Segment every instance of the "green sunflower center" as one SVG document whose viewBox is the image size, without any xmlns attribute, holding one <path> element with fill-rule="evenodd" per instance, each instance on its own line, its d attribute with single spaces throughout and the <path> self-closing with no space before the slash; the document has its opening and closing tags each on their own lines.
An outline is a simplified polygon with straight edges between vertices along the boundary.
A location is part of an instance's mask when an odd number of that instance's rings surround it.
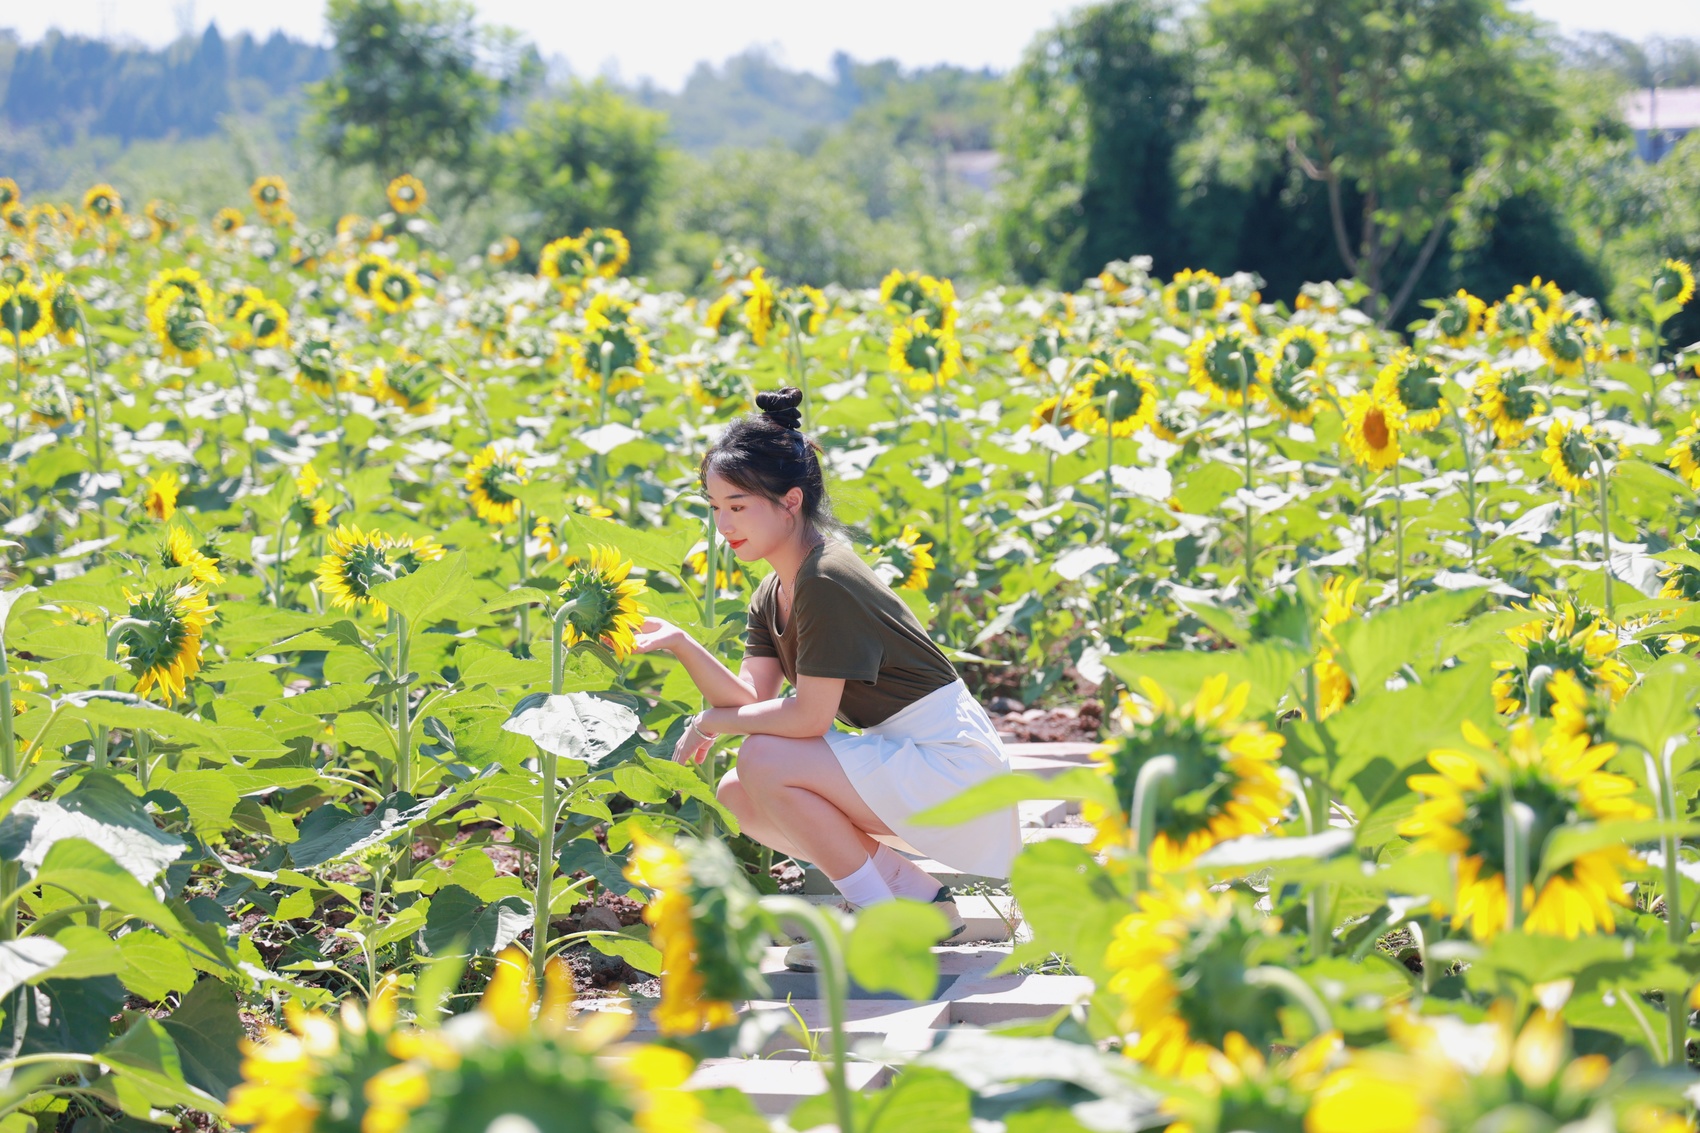
<svg viewBox="0 0 1700 1133">
<path fill-rule="evenodd" d="M 625 368 L 636 367 L 641 358 L 637 340 L 626 323 L 610 323 L 601 327 L 597 333 L 587 339 L 588 358 L 599 365 L 604 343 L 610 345 L 608 367 L 610 373 Z"/>
<path fill-rule="evenodd" d="M 1410 362 L 1399 375 L 1398 388 L 1400 401 L 1409 411 L 1418 413 L 1427 412 L 1439 408 L 1442 400 L 1441 376 L 1438 368 L 1425 359 L 1418 358 Z"/>
<path fill-rule="evenodd" d="M 943 345 L 941 337 L 937 332 L 929 328 L 915 333 L 906 344 L 904 355 L 906 363 L 913 369 L 919 371 L 936 372 L 942 364 L 944 355 Z"/>
<path fill-rule="evenodd" d="M 1213 309 L 1217 293 L 1216 288 L 1204 282 L 1189 282 L 1178 287 L 1175 294 L 1176 308 L 1183 313 L 1192 316 Z"/>
<path fill-rule="evenodd" d="M 1586 356 L 1586 343 L 1580 327 L 1571 322 L 1554 322 L 1548 326 L 1545 338 L 1545 343 L 1549 351 L 1560 361 L 1566 363 L 1580 363 Z"/>
<path fill-rule="evenodd" d="M 1575 804 L 1568 794 L 1562 792 L 1536 769 L 1519 769 L 1514 772 L 1511 787 L 1515 801 L 1529 808 L 1534 817 L 1527 845 L 1528 856 L 1524 866 L 1526 881 L 1538 871 L 1545 842 L 1551 834 L 1575 816 Z M 1470 851 L 1483 859 L 1482 875 L 1505 873 L 1508 858 L 1505 837 L 1504 791 L 1499 783 L 1489 782 L 1484 790 L 1466 793 L 1466 815 L 1456 828 L 1469 839 Z"/>
<path fill-rule="evenodd" d="M 1686 281 L 1678 271 L 1669 266 L 1661 266 L 1651 277 L 1651 295 L 1656 303 L 1665 303 L 1677 298 L 1684 289 Z"/>
<path fill-rule="evenodd" d="M 175 350 L 186 353 L 200 349 L 206 341 L 206 330 L 199 311 L 185 305 L 178 305 L 167 317 L 164 324 L 166 338 Z"/>
<path fill-rule="evenodd" d="M 1503 416 L 1511 421 L 1522 422 L 1534 415 L 1538 407 L 1535 391 L 1525 383 L 1520 375 L 1506 375 L 1502 380 L 1499 388 L 1501 404 L 1500 408 Z"/>
<path fill-rule="evenodd" d="M 1247 985 L 1246 974 L 1264 937 L 1234 916 L 1223 922 L 1209 924 L 1186 938 L 1174 976 L 1180 991 L 1175 1004 L 1176 1014 L 1185 1021 L 1192 1038 L 1220 1049 L 1229 1032 L 1238 1032 L 1257 1049 L 1280 1038 L 1279 1013 L 1285 1002 L 1279 993 L 1270 988 Z"/>
<path fill-rule="evenodd" d="M 1588 438 L 1578 431 L 1572 430 L 1565 434 L 1557 449 L 1568 472 L 1579 478 L 1585 475 L 1593 459 L 1593 450 Z"/>
<path fill-rule="evenodd" d="M 1542 308 L 1537 300 L 1530 298 L 1507 302 L 1503 305 L 1498 322 L 1503 332 L 1524 337 L 1533 331 L 1535 313 Z"/>
<path fill-rule="evenodd" d="M 185 613 L 170 592 L 162 588 L 133 602 L 127 616 L 144 624 L 125 627 L 120 637 L 129 649 L 129 669 L 138 678 L 150 670 L 165 667 L 178 660 L 190 638 L 190 627 L 185 618 Z"/>
<path fill-rule="evenodd" d="M 615 585 L 595 570 L 577 570 L 567 580 L 562 592 L 564 599 L 578 603 L 567 618 L 580 635 L 594 640 L 610 632 L 614 627 L 616 615 L 620 612 L 620 600 L 615 591 Z"/>
<path fill-rule="evenodd" d="M 382 279 L 380 285 L 384 294 L 392 301 L 398 304 L 404 303 L 413 296 L 414 290 L 412 282 L 405 275 L 397 274 L 385 274 Z"/>
<path fill-rule="evenodd" d="M 0 330 L 14 335 L 20 335 L 32 332 L 44 317 L 45 310 L 38 298 L 31 294 L 16 291 L 0 304 Z"/>
<path fill-rule="evenodd" d="M 339 573 L 342 581 L 351 594 L 361 598 L 369 598 L 371 586 L 398 578 L 411 571 L 402 569 L 399 562 L 392 563 L 387 548 L 379 544 L 363 543 L 346 550 L 341 558 Z"/>
<path fill-rule="evenodd" d="M 1175 774 L 1166 779 L 1157 801 L 1155 828 L 1177 842 L 1207 826 L 1211 817 L 1221 812 L 1238 780 L 1225 767 L 1225 747 L 1230 735 L 1188 716 L 1161 715 L 1150 724 L 1140 724 L 1116 741 L 1110 760 L 1112 782 L 1125 815 L 1130 810 L 1137 778 L 1144 765 L 1160 754 L 1174 755 L 1178 764 Z M 1138 818 L 1129 814 L 1130 826 Z"/>
<path fill-rule="evenodd" d="M 1275 368 L 1270 377 L 1269 386 L 1272 397 L 1283 406 L 1296 411 L 1301 411 L 1311 407 L 1315 398 L 1307 368 L 1298 366 L 1284 359 Z"/>
<path fill-rule="evenodd" d="M 1470 308 L 1468 303 L 1462 299 L 1454 297 L 1447 300 L 1437 313 L 1435 319 L 1435 324 L 1442 334 L 1448 337 L 1457 337 L 1466 333 L 1470 325 Z"/>
<path fill-rule="evenodd" d="M 1213 340 L 1204 351 L 1204 369 L 1211 382 L 1224 391 L 1243 394 L 1251 387 L 1256 368 L 1256 360 L 1250 347 L 1235 333 Z"/>
<path fill-rule="evenodd" d="M 482 470 L 480 477 L 480 486 L 487 497 L 494 503 L 503 504 L 514 502 L 518 497 L 507 488 L 521 486 L 527 481 L 509 462 L 499 461 Z"/>
<path fill-rule="evenodd" d="M 1101 411 L 1106 419 L 1114 424 L 1138 415 L 1145 406 L 1146 398 L 1152 395 L 1149 387 L 1135 380 L 1131 375 L 1118 371 L 1113 371 L 1095 378 L 1092 390 L 1093 400 L 1103 406 Z M 1113 404 L 1109 396 L 1115 394 Z"/>
</svg>

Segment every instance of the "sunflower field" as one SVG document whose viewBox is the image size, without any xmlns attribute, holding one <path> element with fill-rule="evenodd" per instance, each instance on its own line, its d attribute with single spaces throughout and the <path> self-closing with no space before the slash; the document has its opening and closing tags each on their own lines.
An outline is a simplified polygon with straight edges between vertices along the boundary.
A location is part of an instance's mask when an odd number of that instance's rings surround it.
<svg viewBox="0 0 1700 1133">
<path fill-rule="evenodd" d="M 1692 1025 L 1700 1003 L 1700 716 L 1700 352 L 1662 334 L 1695 291 L 1689 265 L 1668 261 L 1622 320 L 1538 277 L 1503 297 L 1442 296 L 1410 327 L 1378 329 L 1349 280 L 1269 298 L 1257 278 L 1116 262 L 1075 293 L 978 287 L 895 269 L 876 292 L 791 285 L 729 248 L 710 294 L 657 293 L 629 274 L 626 237 L 595 228 L 528 250 L 510 238 L 461 263 L 445 256 L 423 182 L 400 176 L 383 215 L 307 225 L 277 177 L 210 218 L 94 187 L 80 203 L 26 201 L 0 178 L 0 434 L 0 1132 L 163 1127 L 354 1131 L 769 1129 L 737 1091 L 684 1088 L 699 1060 L 749 1049 L 739 1003 L 766 994 L 760 955 L 793 932 L 816 938 L 834 1011 L 819 1121 L 865 1130 L 1695 1130 Z M 894 1084 L 867 1095 L 845 1088 L 844 980 L 923 999 L 938 972 L 936 912 L 901 901 L 849 921 L 785 892 L 712 790 L 736 742 L 696 769 L 669 759 L 697 689 L 670 656 L 632 649 L 646 615 L 678 624 L 735 667 L 757 564 L 737 564 L 714 537 L 696 469 L 717 428 L 781 384 L 804 389 L 805 430 L 824 442 L 837 510 L 976 690 L 1050 701 L 1095 685 L 1105 726 L 1091 763 L 1047 780 L 1012 773 L 933 810 L 943 824 L 1030 799 L 1077 800 L 1093 839 L 1029 844 L 1009 882 L 1025 926 L 1004 966 L 1088 977 L 1091 997 L 1054 1018 L 900 1055 Z M 658 978 L 614 998 L 591 992 L 569 954 Z M 634 914 L 617 925 L 574 914 L 623 902 Z"/>
</svg>

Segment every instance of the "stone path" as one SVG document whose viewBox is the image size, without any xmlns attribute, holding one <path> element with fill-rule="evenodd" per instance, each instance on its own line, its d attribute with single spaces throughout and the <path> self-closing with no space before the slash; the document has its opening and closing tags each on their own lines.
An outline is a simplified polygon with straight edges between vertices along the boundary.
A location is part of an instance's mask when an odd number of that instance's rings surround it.
<svg viewBox="0 0 1700 1133">
<path fill-rule="evenodd" d="M 914 1052 L 929 1048 L 938 1033 L 949 1027 L 984 1026 L 1048 1017 L 1083 1000 L 1091 993 L 1091 982 L 1083 977 L 1033 974 L 995 976 L 990 973 L 1006 958 L 1022 927 L 1011 897 L 958 893 L 957 903 L 968 930 L 949 946 L 939 947 L 940 980 L 931 1000 L 919 1003 L 854 988 L 846 1012 L 851 1048 Z M 825 1063 L 809 1060 L 793 1020 L 790 1028 L 773 1034 L 757 1058 L 705 1060 L 688 1083 L 689 1088 L 735 1087 L 748 1096 L 764 1114 L 786 1116 L 802 1098 L 826 1092 Z M 783 947 L 772 947 L 762 965 L 775 998 L 738 1005 L 745 1012 L 796 1010 L 821 1050 L 826 1048 L 826 1003 L 816 998 L 815 976 L 786 970 Z M 1050 777 L 1088 762 L 1092 743 L 1005 743 L 1014 770 Z M 1060 801 L 1034 801 L 1019 805 L 1024 842 L 1062 837 L 1085 844 L 1093 832 L 1084 826 L 1065 825 L 1079 804 Z M 874 1090 L 890 1083 L 892 1070 L 875 1059 L 850 1065 L 851 1087 Z M 922 867 L 952 888 L 967 888 L 990 880 L 958 873 L 935 861 L 917 860 Z M 837 897 L 828 879 L 811 869 L 805 875 L 804 892 L 811 899 L 827 904 Z M 641 1037 L 649 1022 L 641 1019 L 635 1039 Z"/>
</svg>

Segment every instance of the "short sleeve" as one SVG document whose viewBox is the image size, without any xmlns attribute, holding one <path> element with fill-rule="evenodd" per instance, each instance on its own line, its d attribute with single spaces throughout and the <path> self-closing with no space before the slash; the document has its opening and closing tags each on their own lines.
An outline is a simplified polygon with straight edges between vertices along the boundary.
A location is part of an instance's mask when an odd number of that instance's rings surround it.
<svg viewBox="0 0 1700 1133">
<path fill-rule="evenodd" d="M 884 656 L 875 620 L 851 590 L 829 577 L 813 576 L 798 588 L 793 613 L 797 643 L 796 670 L 799 676 L 814 676 L 875 682 Z"/>
<path fill-rule="evenodd" d="M 770 657 L 775 658 L 779 656 L 773 641 L 766 616 L 760 609 L 757 601 L 752 601 L 748 610 L 745 637 L 745 657 Z"/>
</svg>

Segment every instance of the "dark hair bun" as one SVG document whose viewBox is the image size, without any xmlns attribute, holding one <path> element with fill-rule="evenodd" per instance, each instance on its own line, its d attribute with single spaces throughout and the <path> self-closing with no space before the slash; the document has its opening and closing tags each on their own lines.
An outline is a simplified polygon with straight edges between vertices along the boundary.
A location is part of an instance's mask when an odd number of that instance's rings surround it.
<svg viewBox="0 0 1700 1133">
<path fill-rule="evenodd" d="M 800 429 L 802 415 L 797 407 L 802 403 L 803 394 L 799 388 L 787 386 L 775 391 L 761 391 L 756 394 L 756 404 L 763 414 L 783 427 L 789 429 Z"/>
</svg>

